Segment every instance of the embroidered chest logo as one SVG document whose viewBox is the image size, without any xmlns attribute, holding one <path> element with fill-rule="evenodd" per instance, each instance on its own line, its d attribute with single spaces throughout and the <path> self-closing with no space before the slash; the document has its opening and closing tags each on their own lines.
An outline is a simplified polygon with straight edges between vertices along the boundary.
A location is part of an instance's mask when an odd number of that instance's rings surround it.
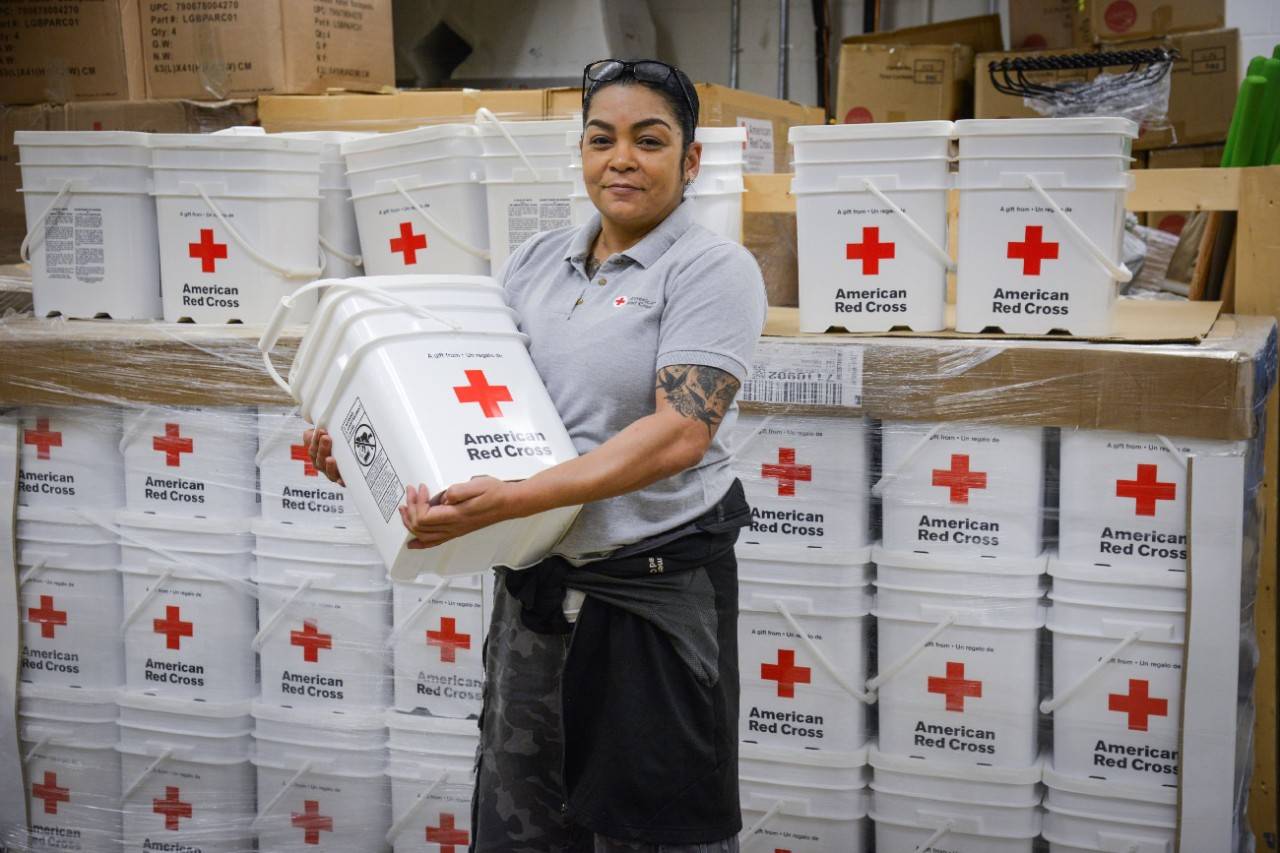
<svg viewBox="0 0 1280 853">
<path fill-rule="evenodd" d="M 649 309 L 655 307 L 656 303 L 655 301 L 646 297 L 620 295 L 613 298 L 612 303 L 613 309 L 619 309 L 627 307 L 642 309 Z"/>
</svg>

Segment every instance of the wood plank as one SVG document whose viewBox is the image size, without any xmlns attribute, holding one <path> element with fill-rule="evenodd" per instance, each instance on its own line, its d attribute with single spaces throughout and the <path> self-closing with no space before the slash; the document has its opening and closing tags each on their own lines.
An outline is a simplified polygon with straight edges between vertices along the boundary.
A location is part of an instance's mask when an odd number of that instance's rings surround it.
<svg viewBox="0 0 1280 853">
<path fill-rule="evenodd" d="M 1259 575 L 1254 615 L 1259 655 L 1255 680 L 1254 762 L 1247 814 L 1260 851 L 1276 850 L 1280 840 L 1280 738 L 1278 732 L 1277 708 L 1280 701 L 1280 680 L 1278 676 L 1277 598 L 1278 528 L 1280 521 L 1280 434 L 1280 396 L 1273 391 L 1267 405 L 1267 439 L 1264 450 L 1265 476 L 1258 492 L 1256 505 L 1260 516 Z"/>
<path fill-rule="evenodd" d="M 1280 317 L 1280 165 L 1271 167 L 1243 169 L 1244 179 L 1241 189 L 1241 209 L 1237 234 L 1236 261 L 1236 305 L 1239 313 Z"/>
<path fill-rule="evenodd" d="M 1139 212 L 1169 210 L 1179 211 L 1238 210 L 1242 184 L 1241 169 L 1148 169 L 1133 171 L 1134 189 L 1126 197 L 1126 209 Z"/>
</svg>

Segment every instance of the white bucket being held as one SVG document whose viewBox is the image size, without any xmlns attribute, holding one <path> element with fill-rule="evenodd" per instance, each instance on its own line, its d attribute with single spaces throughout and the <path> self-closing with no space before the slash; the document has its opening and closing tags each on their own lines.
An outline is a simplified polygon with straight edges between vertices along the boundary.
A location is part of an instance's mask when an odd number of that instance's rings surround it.
<svg viewBox="0 0 1280 853">
<path fill-rule="evenodd" d="M 108 511 L 119 508 L 124 502 L 123 468 L 118 450 L 121 428 L 121 412 L 113 407 L 27 407 L 20 411 L 21 454 L 19 463 L 18 500 L 20 504 L 36 506 L 75 507 Z"/>
<path fill-rule="evenodd" d="M 347 278 L 361 275 L 363 265 L 353 203 L 346 175 L 345 161 L 341 154 L 341 145 L 345 142 L 372 137 L 374 133 L 334 131 L 285 132 L 276 135 L 285 138 L 311 139 L 322 143 L 320 166 L 320 182 L 319 241 L 325 256 L 324 274 L 326 278 Z"/>
<path fill-rule="evenodd" d="M 1008 333 L 1044 334 L 1059 330 L 1080 336 L 1109 335 L 1118 283 L 1128 282 L 1133 276 L 1121 261 L 1125 195 L 1133 181 L 1127 173 L 1131 143 L 1139 128 L 1131 120 L 1111 117 L 968 120 L 955 123 L 959 144 L 959 224 L 956 326 L 960 332 L 978 332 L 994 327 Z"/>
<path fill-rule="evenodd" d="M 478 730 L 475 721 L 446 719 L 391 711 L 386 718 L 390 736 L 387 774 L 390 779 L 393 820 L 386 837 L 396 853 L 432 853 L 452 849 L 459 853 L 466 849 L 471 839 L 471 803 L 474 786 L 473 772 L 478 741 Z"/>
<path fill-rule="evenodd" d="M 302 416 L 333 435 L 333 454 L 347 484 L 347 494 L 357 508 L 394 580 L 411 579 L 424 572 L 442 575 L 476 573 L 498 564 L 519 568 L 538 562 L 567 530 L 577 512 L 576 506 L 503 522 L 430 549 L 412 550 L 398 511 L 408 485 L 424 484 L 432 494 L 481 474 L 505 480 L 525 479 L 577 454 L 538 375 L 501 289 L 488 278 L 460 276 L 405 276 L 316 283 L 328 290 L 295 355 L 288 383 L 277 374 L 268 357 L 291 307 L 285 300 L 260 341 L 267 368 L 280 387 L 300 403 Z"/>
<path fill-rule="evenodd" d="M 837 757 L 820 753 L 781 751 L 745 744 L 740 747 L 740 796 L 744 828 L 740 836 L 740 848 L 745 853 L 772 853 L 783 849 L 796 853 L 861 853 L 868 850 L 867 787 L 869 779 L 865 748 L 854 755 Z"/>
<path fill-rule="evenodd" d="M 1047 765 L 1044 769 L 1045 794 L 1042 835 L 1049 844 L 1050 853 L 1174 853 L 1178 812 L 1176 789 L 1128 785 L 1063 775 Z"/>
<path fill-rule="evenodd" d="M 31 850 L 51 849 L 89 852 L 118 849 L 121 832 L 121 791 L 120 760 L 115 748 L 118 738 L 115 692 L 22 684 L 18 699 L 18 737 L 21 750 L 30 818 L 26 840 Z"/>
<path fill-rule="evenodd" d="M 442 577 L 428 575 L 393 585 L 394 627 L 388 640 L 393 656 L 395 687 L 395 707 L 402 711 L 423 710 L 436 717 L 479 717 L 482 703 L 484 674 L 482 652 L 487 623 L 484 617 L 482 585 L 480 576 Z"/>
<path fill-rule="evenodd" d="M 21 257 L 31 263 L 34 311 L 37 318 L 58 314 L 73 318 L 110 317 L 117 320 L 159 319 L 161 315 L 160 263 L 152 185 L 150 133 L 119 131 L 17 131 L 13 140 L 19 150 L 22 186 L 28 232 L 21 245 Z"/>
<path fill-rule="evenodd" d="M 165 321 L 189 320 L 201 323 L 264 322 L 277 300 L 322 274 L 325 264 L 319 241 L 321 141 L 262 135 L 160 134 L 152 140 L 154 187 L 160 244 L 160 261 Z M 304 320 L 316 299 L 299 301 L 300 320 Z"/>
<path fill-rule="evenodd" d="M 1037 427 L 1005 427 L 974 423 L 883 422 L 883 473 L 871 493 L 883 498 L 883 544 L 886 551 L 996 558 L 1034 558 L 1042 552 L 1044 461 L 1044 429 Z"/>
<path fill-rule="evenodd" d="M 362 528 L 362 523 L 346 498 L 346 490 L 342 485 L 330 482 L 312 463 L 303 435 L 310 425 L 297 415 L 296 409 L 259 407 L 258 412 L 258 446 L 256 461 L 258 466 L 263 518 L 275 522 L 311 526 Z"/>
</svg>

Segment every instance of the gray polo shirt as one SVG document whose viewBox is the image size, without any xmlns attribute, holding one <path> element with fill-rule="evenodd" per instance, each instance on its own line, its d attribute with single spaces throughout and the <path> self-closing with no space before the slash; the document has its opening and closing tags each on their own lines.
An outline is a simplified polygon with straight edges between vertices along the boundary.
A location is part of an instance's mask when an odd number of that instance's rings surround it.
<svg viewBox="0 0 1280 853">
<path fill-rule="evenodd" d="M 583 267 L 601 223 L 597 213 L 586 225 L 535 234 L 511 256 L 501 276 L 509 304 L 519 313 L 521 330 L 529 336 L 531 357 L 580 454 L 589 452 L 638 419 L 655 412 L 655 374 L 659 368 L 681 364 L 711 365 L 744 382 L 766 315 L 766 294 L 758 265 L 748 250 L 694 223 L 690 204 L 684 203 L 630 250 L 609 257 L 590 280 Z M 726 442 L 737 418 L 736 403 L 727 414 L 700 464 L 636 492 L 586 505 L 555 551 L 572 559 L 594 558 L 694 520 L 721 498 L 734 481 Z"/>
</svg>

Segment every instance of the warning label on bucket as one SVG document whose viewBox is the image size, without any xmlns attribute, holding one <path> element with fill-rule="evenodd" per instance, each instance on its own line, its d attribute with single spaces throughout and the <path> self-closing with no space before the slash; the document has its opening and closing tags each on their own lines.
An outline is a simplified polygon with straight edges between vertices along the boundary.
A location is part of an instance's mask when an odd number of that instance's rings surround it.
<svg viewBox="0 0 1280 853">
<path fill-rule="evenodd" d="M 45 221 L 45 235 L 44 239 L 46 271 L 49 278 L 66 280 L 73 279 L 89 283 L 102 281 L 104 274 L 104 261 L 103 217 L 101 208 L 61 208 L 50 212 Z"/>
<path fill-rule="evenodd" d="M 558 197 L 554 198 L 516 198 L 507 204 L 508 251 L 513 252 L 527 240 L 537 232 L 564 227 L 570 224 L 569 198 Z"/>
<path fill-rule="evenodd" d="M 389 520 L 399 504 L 404 491 L 403 483 L 395 471 L 360 399 L 356 399 L 342 421 L 341 431 L 357 462 L 361 472 L 385 522 Z"/>
</svg>

